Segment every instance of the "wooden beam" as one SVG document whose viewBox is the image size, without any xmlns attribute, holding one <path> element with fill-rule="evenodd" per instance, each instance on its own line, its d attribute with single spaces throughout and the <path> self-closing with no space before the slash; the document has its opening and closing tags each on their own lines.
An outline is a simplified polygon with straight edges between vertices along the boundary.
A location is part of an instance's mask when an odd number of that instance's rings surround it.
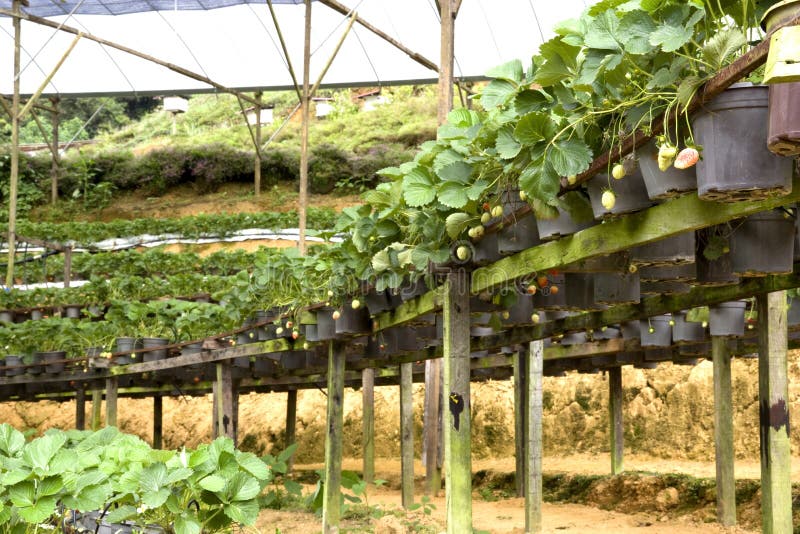
<svg viewBox="0 0 800 534">
<path fill-rule="evenodd" d="M 222 85 L 207 77 L 171 63 L 167 62 L 118 43 L 104 39 L 65 24 L 26 13 L 0 8 L 0 15 L 12 17 L 16 21 L 23 20 L 74 35 L 80 35 L 84 38 L 137 57 L 156 64 L 182 75 L 209 85 L 219 91 L 239 96 L 245 101 L 255 104 L 254 99 L 234 89 Z"/>
<path fill-rule="evenodd" d="M 86 413 L 85 412 L 85 391 L 81 388 L 76 390 L 75 400 L 76 406 L 75 428 L 78 430 L 84 430 L 85 428 Z"/>
<path fill-rule="evenodd" d="M 440 3 L 440 64 L 438 84 L 438 109 L 437 118 L 440 125 L 445 122 L 448 114 L 453 106 L 453 81 L 455 16 L 452 3 L 448 1 Z"/>
<path fill-rule="evenodd" d="M 800 177 L 794 177 L 792 192 L 787 196 L 752 202 L 728 203 L 717 203 L 700 200 L 695 194 L 686 195 L 642 211 L 594 226 L 567 237 L 531 248 L 500 260 L 491 265 L 477 269 L 473 272 L 471 292 L 475 294 L 504 285 L 517 280 L 595 256 L 615 253 L 685 232 L 695 230 L 791 203 L 800 200 Z"/>
<path fill-rule="evenodd" d="M 758 296 L 756 300 L 757 305 L 759 342 L 759 399 L 761 460 L 762 522 L 762 533 L 773 534 L 792 532 L 791 456 L 790 451 L 788 394 L 786 292 L 782 291 Z"/>
<path fill-rule="evenodd" d="M 298 248 L 301 255 L 306 255 L 306 226 L 308 195 L 309 134 L 310 108 L 310 66 L 311 44 L 311 24 L 312 4 L 311 0 L 305 0 L 305 22 L 302 93 L 301 105 L 301 134 L 298 209 L 298 220 L 299 233 Z"/>
<path fill-rule="evenodd" d="M 374 369 L 369 368 L 362 370 L 362 440 L 363 460 L 362 479 L 369 484 L 374 484 L 375 465 L 374 416 Z"/>
<path fill-rule="evenodd" d="M 374 321 L 377 331 L 383 330 L 406 323 L 426 314 L 434 312 L 440 309 L 442 304 L 441 290 L 437 288 L 411 300 L 404 302 L 392 310 L 381 313 L 375 316 Z"/>
<path fill-rule="evenodd" d="M 526 424 L 527 428 L 525 462 L 525 532 L 530 534 L 542 532 L 542 504 L 543 500 L 542 487 L 542 415 L 543 351 L 543 341 L 539 340 L 530 342 L 527 354 L 527 396 L 528 408 L 526 412 L 527 420 Z"/>
<path fill-rule="evenodd" d="M 339 532 L 339 526 L 341 515 L 341 479 L 343 444 L 343 412 L 345 348 L 344 342 L 338 340 L 330 341 L 329 348 L 327 383 L 327 414 L 325 452 L 325 479 L 323 503 L 323 534 L 334 534 Z"/>
<path fill-rule="evenodd" d="M 101 425 L 101 415 L 102 393 L 101 389 L 92 389 L 92 400 L 91 423 L 91 430 L 96 431 L 100 429 Z"/>
<path fill-rule="evenodd" d="M 731 382 L 731 355 L 728 350 L 726 337 L 712 336 L 711 342 L 712 346 L 714 401 L 714 430 L 716 474 L 716 495 L 717 517 L 718 522 L 724 526 L 729 527 L 736 524 L 736 509 L 734 463 L 735 454 L 734 447 L 733 406 Z"/>
<path fill-rule="evenodd" d="M 400 363 L 400 423 L 401 445 L 401 499 L 403 508 L 408 509 L 414 504 L 414 456 L 413 421 L 413 400 L 412 393 L 413 389 L 412 368 L 413 363 Z"/>
<path fill-rule="evenodd" d="M 217 415 L 217 436 L 227 436 L 235 441 L 236 437 L 233 430 L 233 391 L 235 386 L 232 379 L 231 366 L 230 361 L 216 363 L 217 401 L 216 405 Z"/>
<path fill-rule="evenodd" d="M 438 69 L 434 63 L 423 56 L 409 49 L 386 33 L 366 21 L 361 17 L 356 15 L 356 21 L 365 28 L 373 33 L 407 55 L 416 62 L 437 73 Z M 352 12 L 350 8 L 342 4 L 335 0 L 320 0 L 321 3 L 345 16 L 350 16 Z"/>
<path fill-rule="evenodd" d="M 158 395 L 153 397 L 153 438 L 152 449 L 161 449 L 163 446 L 163 397 Z"/>
<path fill-rule="evenodd" d="M 298 393 L 296 389 L 291 389 L 287 391 L 287 407 L 286 414 L 285 437 L 285 447 L 287 448 L 296 442 L 296 424 L 297 402 L 297 397 Z M 294 455 L 292 455 L 287 462 L 288 470 L 290 471 L 293 465 Z"/>
<path fill-rule="evenodd" d="M 611 465 L 611 475 L 617 475 L 623 473 L 624 447 L 623 412 L 623 401 L 622 372 L 621 367 L 612 367 L 608 369 L 609 389 L 609 430 Z"/>
<path fill-rule="evenodd" d="M 526 358 L 524 350 L 517 350 L 513 356 L 514 413 L 515 429 L 514 435 L 515 443 L 515 487 L 517 497 L 524 497 L 525 481 L 526 421 L 525 417 L 527 405 L 526 389 L 527 385 Z"/>
<path fill-rule="evenodd" d="M 444 391 L 447 407 L 444 420 L 444 456 L 446 485 L 446 513 L 447 533 L 452 534 L 472 532 L 472 508 L 470 420 L 470 334 L 469 279 L 466 271 L 458 270 L 447 274 L 444 286 L 444 329 L 443 336 L 444 358 Z"/>
<path fill-rule="evenodd" d="M 118 422 L 117 413 L 118 379 L 115 377 L 111 377 L 106 380 L 106 426 L 117 426 Z"/>
<path fill-rule="evenodd" d="M 426 360 L 425 375 L 425 389 L 423 423 L 423 453 L 425 466 L 426 488 L 426 494 L 430 496 L 436 496 L 441 488 L 441 472 L 438 465 L 441 421 L 440 417 L 442 392 L 441 387 L 441 377 L 442 359 L 437 359 Z"/>
</svg>

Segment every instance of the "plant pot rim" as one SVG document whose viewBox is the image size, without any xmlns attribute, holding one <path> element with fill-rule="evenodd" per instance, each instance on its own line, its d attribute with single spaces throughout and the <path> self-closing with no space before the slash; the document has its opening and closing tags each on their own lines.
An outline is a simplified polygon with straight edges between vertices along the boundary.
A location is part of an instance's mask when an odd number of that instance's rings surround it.
<svg viewBox="0 0 800 534">
<path fill-rule="evenodd" d="M 800 10 L 800 0 L 783 0 L 775 4 L 766 10 L 760 21 L 761 28 L 768 31 L 768 26 L 770 30 L 773 24 L 768 24 L 768 20 L 776 14 L 776 12 L 780 10 L 793 4 L 798 4 L 796 9 Z M 775 21 L 779 23 L 782 21 Z"/>
</svg>

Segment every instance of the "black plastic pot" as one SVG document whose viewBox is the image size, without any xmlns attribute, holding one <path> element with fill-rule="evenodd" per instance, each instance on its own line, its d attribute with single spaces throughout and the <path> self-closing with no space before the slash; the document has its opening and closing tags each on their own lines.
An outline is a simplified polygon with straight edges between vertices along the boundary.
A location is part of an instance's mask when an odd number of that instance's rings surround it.
<svg viewBox="0 0 800 534">
<path fill-rule="evenodd" d="M 0 322 L 5 323 L 13 323 L 14 321 L 14 312 L 12 311 L 4 311 L 0 312 Z"/>
<path fill-rule="evenodd" d="M 497 252 L 502 256 L 510 255 L 522 251 L 540 244 L 539 233 L 536 220 L 533 215 L 528 215 L 505 226 L 497 235 Z"/>
<path fill-rule="evenodd" d="M 621 334 L 620 329 L 615 327 L 609 326 L 604 326 L 591 332 L 592 339 L 597 340 L 606 340 L 615 339 L 619 338 Z"/>
<path fill-rule="evenodd" d="M 399 287 L 397 291 L 402 301 L 405 301 L 413 299 L 424 294 L 429 290 L 423 278 L 417 278 L 414 282 L 406 281 Z"/>
<path fill-rule="evenodd" d="M 681 282 L 694 282 L 697 275 L 696 265 L 693 258 L 692 263 L 687 263 L 682 265 L 662 266 L 643 266 L 638 269 L 639 277 L 642 282 L 664 281 L 667 280 Z"/>
<path fill-rule="evenodd" d="M 640 266 L 665 266 L 694 263 L 695 254 L 695 231 L 690 231 L 679 234 L 644 245 L 638 247 L 634 247 L 631 252 L 631 262 Z"/>
<path fill-rule="evenodd" d="M 169 344 L 169 340 L 164 338 L 154 338 L 146 337 L 142 339 L 142 348 L 147 349 L 157 349 L 155 350 L 147 351 L 142 353 L 142 361 L 147 362 L 165 359 L 167 355 L 167 350 L 159 347 L 164 347 Z"/>
<path fill-rule="evenodd" d="M 315 341 L 323 341 L 335 338 L 336 334 L 336 325 L 332 315 L 334 310 L 328 307 L 317 310 L 315 314 L 317 323 L 316 326 L 316 337 Z"/>
<path fill-rule="evenodd" d="M 658 166 L 658 148 L 654 139 L 637 151 L 638 161 L 648 195 L 651 200 L 660 200 L 672 198 L 697 189 L 697 181 L 695 167 L 681 170 L 671 166 L 665 171 L 661 171 Z"/>
<path fill-rule="evenodd" d="M 533 299 L 531 295 L 525 294 L 517 294 L 517 300 L 507 311 L 509 316 L 502 318 L 503 324 L 512 326 L 519 325 L 526 325 L 531 324 L 531 317 L 534 311 Z"/>
<path fill-rule="evenodd" d="M 558 217 L 551 219 L 537 219 L 537 228 L 539 237 L 541 241 L 548 241 L 558 239 L 575 233 L 586 228 L 596 225 L 598 221 L 589 221 L 581 223 L 576 223 L 571 217 L 568 212 L 558 207 Z"/>
<path fill-rule="evenodd" d="M 132 337 L 116 337 L 114 352 L 125 352 L 129 354 L 118 355 L 113 357 L 112 362 L 117 365 L 126 365 L 132 363 L 133 359 L 130 353 L 135 350 L 136 339 Z"/>
<path fill-rule="evenodd" d="M 671 314 L 652 316 L 649 321 L 645 320 L 640 321 L 640 338 L 642 347 L 670 347 L 672 343 L 672 329 L 670 323 L 672 319 Z"/>
<path fill-rule="evenodd" d="M 620 329 L 623 339 L 640 339 L 640 321 L 635 320 L 633 321 L 629 321 L 621 324 Z"/>
<path fill-rule="evenodd" d="M 749 83 L 736 83 L 705 105 L 702 112 L 693 119 L 694 140 L 704 147 L 703 157 L 697 164 L 698 195 L 701 199 L 727 202 L 753 200 L 783 195 L 791 192 L 792 160 L 775 155 L 767 149 L 769 91 L 767 86 L 755 86 Z"/>
<path fill-rule="evenodd" d="M 56 362 L 66 359 L 66 351 L 48 351 L 46 352 L 40 352 L 34 353 L 42 362 L 44 365 L 44 372 L 47 374 L 58 374 L 64 371 L 65 367 L 65 362 L 55 363 Z"/>
<path fill-rule="evenodd" d="M 617 274 L 615 273 L 598 273 L 593 275 L 594 279 L 594 294 L 593 301 L 599 304 L 609 304 L 638 303 L 640 300 L 640 283 L 638 273 Z"/>
<path fill-rule="evenodd" d="M 587 181 L 587 186 L 595 219 L 605 219 L 620 215 L 639 211 L 655 204 L 648 196 L 640 169 L 636 169 L 620 180 L 616 180 L 605 174 L 599 174 Z M 615 206 L 610 210 L 606 210 L 601 203 L 602 192 L 609 188 L 614 191 L 616 198 Z"/>
<path fill-rule="evenodd" d="M 373 290 L 371 290 L 364 295 L 364 300 L 370 315 L 374 315 L 392 309 L 391 303 L 386 290 L 380 292 Z"/>
<path fill-rule="evenodd" d="M 574 310 L 594 310 L 603 309 L 605 306 L 595 301 L 595 274 L 571 273 L 565 273 L 565 285 L 567 309 Z"/>
<path fill-rule="evenodd" d="M 308 325 L 301 325 L 301 329 L 306 340 L 310 342 L 314 342 L 319 341 L 319 337 L 317 331 L 317 324 L 310 324 Z"/>
<path fill-rule="evenodd" d="M 369 313 L 366 307 L 362 306 L 354 310 L 349 300 L 341 307 L 339 319 L 335 321 L 335 331 L 337 335 L 346 334 L 352 335 L 353 334 L 366 333 L 370 332 L 371 324 Z"/>
<path fill-rule="evenodd" d="M 700 322 L 690 322 L 686 321 L 686 312 L 678 312 L 673 315 L 674 324 L 673 327 L 673 342 L 680 344 L 703 342 L 706 338 L 705 330 Z"/>
<path fill-rule="evenodd" d="M 628 252 L 619 252 L 606 255 L 597 256 L 568 264 L 560 268 L 559 271 L 565 273 L 616 273 L 623 274 L 629 272 L 630 260 L 630 256 Z"/>
<path fill-rule="evenodd" d="M 585 343 L 589 340 L 586 332 L 580 331 L 582 332 L 574 332 L 565 334 L 560 340 L 560 344 L 566 346 Z"/>
<path fill-rule="evenodd" d="M 682 282 L 668 281 L 658 281 L 654 282 L 640 282 L 640 291 L 642 295 L 671 295 L 688 293 L 691 289 L 690 285 Z"/>
<path fill-rule="evenodd" d="M 65 317 L 73 319 L 79 319 L 81 315 L 81 306 L 67 306 L 65 309 Z"/>
<path fill-rule="evenodd" d="M 710 286 L 734 284 L 739 282 L 739 277 L 734 274 L 731 259 L 730 253 L 725 253 L 716 259 L 710 260 L 704 256 L 704 251 L 712 236 L 717 235 L 727 235 L 731 231 L 725 226 L 714 227 L 698 230 L 696 234 L 696 250 L 695 254 L 696 276 L 696 284 L 703 286 Z"/>
<path fill-rule="evenodd" d="M 787 323 L 789 327 L 796 327 L 800 326 L 800 299 L 796 298 L 790 298 L 789 301 L 789 306 L 787 314 Z"/>
<path fill-rule="evenodd" d="M 498 260 L 502 257 L 499 252 L 498 233 L 487 233 L 480 239 L 472 243 L 473 247 L 472 263 L 476 265 L 486 265 L 494 262 Z"/>
<path fill-rule="evenodd" d="M 30 363 L 31 367 L 26 367 L 25 371 L 28 375 L 32 375 L 36 376 L 41 374 L 44 370 L 43 362 L 41 354 L 35 352 L 31 354 Z"/>
<path fill-rule="evenodd" d="M 22 357 L 18 355 L 5 355 L 5 365 L 10 367 L 23 365 Z M 21 375 L 25 373 L 25 369 L 21 368 L 15 368 L 11 369 L 6 369 L 5 375 L 9 377 Z"/>
<path fill-rule="evenodd" d="M 35 310 L 31 310 L 30 315 L 31 313 L 31 320 L 41 320 L 43 317 L 43 311 L 38 309 L 33 309 Z"/>
<path fill-rule="evenodd" d="M 800 83 L 778 83 L 769 85 L 769 122 L 767 142 L 768 150 L 780 156 L 795 156 L 800 154 Z"/>
<path fill-rule="evenodd" d="M 730 239 L 730 251 L 732 270 L 734 274 L 741 276 L 762 276 L 770 274 L 782 274 L 791 273 L 793 269 L 794 246 L 795 240 L 795 221 L 781 210 L 771 210 L 756 214 L 742 220 L 740 224 L 733 223 L 734 229 Z"/>
<path fill-rule="evenodd" d="M 722 303 L 709 307 L 709 331 L 712 336 L 722 336 L 739 337 L 744 334 L 746 301 L 733 301 Z"/>
<path fill-rule="evenodd" d="M 203 348 L 203 342 L 194 342 L 181 347 L 181 356 L 184 356 L 192 354 L 196 354 L 202 352 Z"/>
</svg>

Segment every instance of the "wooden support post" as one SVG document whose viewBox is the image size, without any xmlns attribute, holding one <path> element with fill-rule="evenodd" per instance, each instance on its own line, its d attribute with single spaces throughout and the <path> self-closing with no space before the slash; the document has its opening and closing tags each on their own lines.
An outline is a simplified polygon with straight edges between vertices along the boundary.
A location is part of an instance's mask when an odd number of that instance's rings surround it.
<svg viewBox="0 0 800 534">
<path fill-rule="evenodd" d="M 438 464 L 441 421 L 440 417 L 441 397 L 441 377 L 442 359 L 426 360 L 425 375 L 425 391 L 423 421 L 424 428 L 423 433 L 423 453 L 425 466 L 426 488 L 426 495 L 436 496 L 441 487 L 441 472 Z"/>
<path fill-rule="evenodd" d="M 230 359 L 216 364 L 217 385 L 217 400 L 216 404 L 217 414 L 217 436 L 226 436 L 235 440 L 233 428 L 233 395 L 234 386 L 232 378 Z"/>
<path fill-rule="evenodd" d="M 341 480 L 343 441 L 343 407 L 345 363 L 346 352 L 344 343 L 338 340 L 330 341 L 329 348 L 327 397 L 327 415 L 325 451 L 325 480 L 323 502 L 323 534 L 338 533 L 341 513 Z"/>
<path fill-rule="evenodd" d="M 717 519 L 724 526 L 731 526 L 736 524 L 736 512 L 734 462 L 734 446 L 732 396 L 731 381 L 731 356 L 727 347 L 727 338 L 719 336 L 712 336 L 712 343 L 714 406 L 714 432 L 715 444 Z"/>
<path fill-rule="evenodd" d="M 287 393 L 287 407 L 286 416 L 285 439 L 285 447 L 288 447 L 296 442 L 296 422 L 297 400 L 297 389 L 290 389 Z M 287 461 L 288 468 L 290 471 L 293 464 L 294 454 Z"/>
<path fill-rule="evenodd" d="M 51 97 L 51 102 L 53 110 L 51 114 L 52 130 L 51 168 L 51 203 L 54 204 L 58 201 L 58 185 L 60 169 L 59 134 L 59 125 L 60 121 L 59 102 L 59 97 Z"/>
<path fill-rule="evenodd" d="M 444 389 L 447 407 L 445 414 L 444 438 L 446 491 L 446 511 L 447 533 L 454 534 L 472 532 L 470 412 L 470 337 L 469 276 L 464 270 L 457 270 L 448 274 L 444 286 L 444 304 L 443 308 L 444 322 L 443 342 L 444 362 Z"/>
<path fill-rule="evenodd" d="M 612 367 L 608 370 L 609 384 L 609 431 L 611 463 L 611 475 L 617 475 L 623 472 L 624 452 L 623 406 L 622 371 L 621 367 Z"/>
<path fill-rule="evenodd" d="M 257 103 L 255 106 L 255 116 L 256 120 L 254 137 L 255 139 L 255 151 L 254 174 L 255 195 L 256 197 L 260 196 L 261 188 L 261 168 L 262 164 L 261 149 L 261 113 L 262 109 L 261 105 L 262 101 L 262 94 L 260 91 L 255 93 L 255 99 Z"/>
<path fill-rule="evenodd" d="M 76 398 L 75 396 L 76 407 L 75 428 L 78 430 L 84 430 L 85 428 L 86 413 L 85 412 L 85 390 L 80 387 L 76 391 Z"/>
<path fill-rule="evenodd" d="M 438 110 L 437 117 L 439 125 L 444 123 L 453 105 L 453 82 L 455 17 L 456 17 L 451 0 L 439 1 L 441 10 L 440 15 L 441 23 L 440 46 L 440 62 L 438 84 Z"/>
<path fill-rule="evenodd" d="M 787 347 L 788 340 L 787 327 L 786 292 L 780 291 L 757 296 L 759 352 L 759 385 L 762 511 L 762 533 L 771 534 L 792 532 L 792 502 L 790 468 L 791 458 L 790 454 L 788 392 Z"/>
<path fill-rule="evenodd" d="M 64 250 L 64 279 L 63 283 L 65 288 L 69 288 L 71 283 L 71 277 L 72 255 L 72 248 L 68 245 Z"/>
<path fill-rule="evenodd" d="M 516 495 L 519 497 L 524 497 L 525 480 L 525 445 L 526 441 L 525 437 L 526 433 L 525 416 L 527 406 L 526 397 L 526 371 L 525 367 L 526 359 L 523 351 L 515 351 L 513 358 L 514 411 L 515 427 L 515 481 Z"/>
<path fill-rule="evenodd" d="M 219 416 L 220 394 L 219 381 L 215 379 L 212 383 L 212 422 L 211 429 L 212 439 L 219 437 Z"/>
<path fill-rule="evenodd" d="M 311 43 L 311 24 L 312 4 L 311 0 L 305 0 L 305 33 L 304 44 L 301 119 L 301 140 L 300 177 L 298 201 L 299 235 L 298 248 L 301 255 L 306 255 L 306 232 L 308 189 L 309 137 L 310 105 L 310 65 Z"/>
<path fill-rule="evenodd" d="M 153 396 L 153 438 L 152 449 L 161 449 L 163 445 L 163 397 L 159 395 Z"/>
<path fill-rule="evenodd" d="M 20 61 L 21 39 L 21 19 L 15 16 L 12 21 L 14 32 L 13 75 L 13 92 L 11 108 L 11 155 L 9 181 L 8 216 L 8 257 L 5 284 L 7 288 L 12 287 L 14 282 L 15 252 L 16 242 L 16 220 L 19 168 L 19 132 L 20 122 L 19 118 L 20 98 Z M 20 0 L 12 0 L 12 10 L 15 15 L 21 14 Z"/>
<path fill-rule="evenodd" d="M 374 377 L 375 373 L 373 368 L 367 368 L 362 371 L 362 431 L 363 461 L 362 478 L 365 482 L 370 484 L 374 483 L 375 455 L 374 430 Z"/>
<path fill-rule="evenodd" d="M 402 506 L 407 509 L 414 503 L 414 464 L 413 415 L 413 402 L 412 393 L 413 387 L 412 362 L 400 364 L 400 416 L 401 450 L 401 478 Z"/>
<path fill-rule="evenodd" d="M 527 419 L 526 424 L 528 432 L 526 444 L 525 465 L 526 480 L 525 497 L 525 534 L 531 534 L 541 532 L 542 528 L 542 389 L 543 363 L 543 340 L 538 340 L 530 343 L 528 352 L 527 371 L 528 386 L 527 390 L 528 402 Z"/>
<path fill-rule="evenodd" d="M 118 385 L 118 377 L 110 377 L 106 379 L 106 426 L 117 426 L 117 407 Z"/>
<path fill-rule="evenodd" d="M 238 446 L 239 409 L 239 394 L 237 381 L 232 381 L 231 401 L 232 419 L 232 437 L 235 446 Z"/>
<path fill-rule="evenodd" d="M 93 389 L 92 392 L 92 401 L 91 424 L 91 430 L 96 431 L 100 429 L 101 425 L 101 415 L 102 393 L 101 389 Z"/>
</svg>

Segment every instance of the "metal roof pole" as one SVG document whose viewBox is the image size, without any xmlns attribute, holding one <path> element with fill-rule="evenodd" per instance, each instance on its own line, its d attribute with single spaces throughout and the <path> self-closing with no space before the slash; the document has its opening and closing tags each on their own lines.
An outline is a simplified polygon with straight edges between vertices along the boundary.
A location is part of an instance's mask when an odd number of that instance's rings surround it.
<svg viewBox="0 0 800 534">
<path fill-rule="evenodd" d="M 299 229 L 299 241 L 298 246 L 301 256 L 306 254 L 306 229 L 308 193 L 308 167 L 309 157 L 308 153 L 310 112 L 309 108 L 310 100 L 310 66 L 311 44 L 311 0 L 305 0 L 305 25 L 303 71 L 302 106 L 300 178 L 298 205 Z"/>
<path fill-rule="evenodd" d="M 8 235 L 8 255 L 6 279 L 6 287 L 12 287 L 14 280 L 15 241 L 18 180 L 19 176 L 19 117 L 20 95 L 20 65 L 21 21 L 19 17 L 13 17 L 14 41 L 13 72 L 14 77 L 13 84 L 13 92 L 11 108 L 11 165 L 9 181 L 9 212 Z M 13 0 L 12 7 L 12 12 L 18 15 L 20 11 L 20 6 L 23 2 L 27 6 L 27 0 Z"/>
<path fill-rule="evenodd" d="M 61 164 L 60 160 L 59 143 L 59 128 L 60 118 L 59 103 L 60 99 L 54 96 L 51 100 L 53 108 L 51 115 L 52 128 L 51 171 L 51 203 L 55 205 L 58 199 L 58 184 Z"/>
<path fill-rule="evenodd" d="M 255 151 L 254 174 L 255 197 L 260 196 L 261 188 L 261 174 L 262 158 L 261 147 L 262 129 L 261 125 L 262 107 L 262 92 L 258 91 L 255 95 L 257 103 L 255 107 L 255 132 L 254 137 Z"/>
</svg>

